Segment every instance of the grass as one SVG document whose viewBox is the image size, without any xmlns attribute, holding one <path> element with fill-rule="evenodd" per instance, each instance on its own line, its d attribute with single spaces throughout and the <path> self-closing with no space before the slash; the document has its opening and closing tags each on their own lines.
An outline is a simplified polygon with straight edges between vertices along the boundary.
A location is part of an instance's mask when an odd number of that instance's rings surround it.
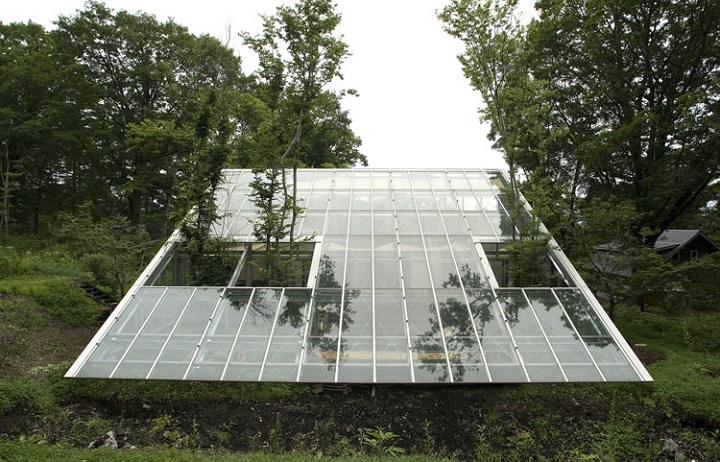
<svg viewBox="0 0 720 462">
<path fill-rule="evenodd" d="M 121 450 L 100 449 L 94 450 L 54 447 L 39 445 L 33 439 L 21 442 L 0 441 L 0 461 L 7 462 L 35 462 L 39 460 L 51 460 L 57 462 L 75 462 L 79 461 L 92 462 L 282 462 L 286 461 L 299 462 L 307 462 L 319 460 L 317 455 L 303 454 L 272 454 L 260 453 L 237 455 L 239 454 L 208 453 L 189 450 L 177 450 L 173 449 L 159 450 Z M 332 457 L 333 462 L 365 462 L 378 461 L 377 457 L 359 454 L 350 456 Z M 395 462 L 431 462 L 451 459 L 439 459 L 434 456 L 401 456 L 392 458 Z"/>
<path fill-rule="evenodd" d="M 82 290 L 76 286 L 76 282 L 88 279 L 88 275 L 81 264 L 70 256 L 69 252 L 63 247 L 45 242 L 34 248 L 28 238 L 6 239 L 0 242 L 0 293 L 17 295 L 29 298 L 48 311 L 50 315 L 72 326 L 91 325 L 98 311 L 98 306 L 84 294 Z"/>
<path fill-rule="evenodd" d="M 648 348 L 662 355 L 664 359 L 649 366 L 648 370 L 654 379 L 654 383 L 649 386 L 651 391 L 646 398 L 648 405 L 665 407 L 662 411 L 669 414 L 676 408 L 687 414 L 686 419 L 703 421 L 720 427 L 720 409 L 717 405 L 720 400 L 720 388 L 718 381 L 720 374 L 720 356 L 714 351 L 697 351 L 696 344 L 716 345 L 720 334 L 720 316 L 713 314 L 705 314 L 700 318 L 689 317 L 681 319 L 673 319 L 639 311 L 635 308 L 624 308 L 618 311 L 617 323 L 623 333 L 630 342 L 646 344 Z M 692 338 L 692 333 L 698 332 L 698 325 L 712 327 L 699 330 L 707 337 L 701 342 Z"/>
</svg>

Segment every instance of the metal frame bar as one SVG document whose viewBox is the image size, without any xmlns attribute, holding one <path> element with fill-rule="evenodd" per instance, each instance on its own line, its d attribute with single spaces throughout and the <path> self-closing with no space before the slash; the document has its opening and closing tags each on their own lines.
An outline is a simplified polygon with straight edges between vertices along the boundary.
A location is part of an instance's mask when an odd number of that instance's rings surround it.
<svg viewBox="0 0 720 462">
<path fill-rule="evenodd" d="M 529 298 L 525 289 L 522 289 L 522 293 L 536 321 L 545 341 L 548 346 L 553 357 L 560 369 L 564 379 L 567 383 L 568 380 L 564 370 L 561 363 L 558 358 L 551 343 L 533 306 Z"/>
<path fill-rule="evenodd" d="M 488 377 L 488 381 L 492 383 L 492 376 L 489 369 L 484 351 L 471 309 L 465 286 L 462 280 L 460 268 L 458 264 L 457 259 L 453 250 L 446 224 L 445 223 L 442 212 L 437 201 L 437 196 L 430 180 L 430 184 L 437 210 L 440 215 L 440 219 L 443 229 L 446 241 L 452 257 L 459 284 L 465 301 L 470 322 L 478 347 L 479 347 L 483 363 Z M 459 204 L 452 188 L 450 179 L 447 176 L 447 172 L 444 172 L 446 181 L 450 187 L 451 193 L 456 199 L 456 205 L 459 210 Z"/>
<path fill-rule="evenodd" d="M 404 274 L 402 262 L 402 253 L 399 229 L 399 224 L 397 218 L 397 208 L 393 176 L 393 171 L 388 171 L 390 187 L 390 192 L 392 200 L 393 214 L 395 225 L 395 230 L 399 271 L 400 281 L 400 286 L 402 298 L 402 306 L 404 318 L 405 329 L 407 344 L 408 363 L 410 368 L 411 383 L 415 383 L 414 363 L 411 337 L 410 332 L 409 318 L 407 304 L 407 294 L 405 284 Z M 410 180 L 408 173 L 408 182 Z"/>
<path fill-rule="evenodd" d="M 263 358 L 260 369 L 257 381 L 262 381 L 262 376 L 265 368 L 271 345 L 273 340 L 276 327 L 282 303 L 286 298 L 286 294 L 287 288 L 282 288 L 281 291 L 271 329 Z"/>
<path fill-rule="evenodd" d="M 179 315 L 166 339 L 157 355 L 153 364 L 147 374 L 145 378 L 147 381 L 155 368 L 159 360 L 166 348 L 177 328 L 195 295 L 197 293 L 198 287 L 194 287 L 193 291 L 192 291 Z"/>
<path fill-rule="evenodd" d="M 350 171 L 350 191 L 348 205 L 348 219 L 345 240 L 345 244 L 343 268 L 341 287 L 341 300 L 338 327 L 338 338 L 336 352 L 336 360 L 334 378 L 334 382 L 338 383 L 340 365 L 342 356 L 342 338 L 344 319 L 344 312 L 345 302 L 347 270 L 349 248 L 350 230 L 352 222 L 352 208 L 353 202 L 352 200 L 354 188 L 354 172 Z"/>
<path fill-rule="evenodd" d="M 196 345 L 196 348 L 189 362 L 185 372 L 182 380 L 186 380 L 189 373 L 202 345 L 206 338 L 208 332 L 219 307 L 224 298 L 226 293 L 227 293 L 228 287 L 225 287 L 219 297 L 210 316 L 203 332 L 200 339 Z"/>
<path fill-rule="evenodd" d="M 228 355 L 221 375 L 220 380 L 223 381 L 230 363 L 233 351 L 234 351 L 243 326 L 248 313 L 250 311 L 252 302 L 253 302 L 257 289 L 253 287 L 251 294 L 246 303 L 246 307 L 241 320 L 239 324 L 232 344 L 228 352 Z"/>
<path fill-rule="evenodd" d="M 156 302 L 148 315 L 142 324 L 139 328 L 132 340 L 125 350 L 125 351 L 113 369 L 108 378 L 113 378 L 113 376 L 126 357 L 128 353 L 137 340 L 143 330 L 169 290 L 167 286 Z"/>
<path fill-rule="evenodd" d="M 317 285 L 318 272 L 321 250 L 322 252 L 322 242 L 327 226 L 328 219 L 331 201 L 335 183 L 335 171 L 333 169 L 325 213 L 325 219 L 323 223 L 323 229 L 318 242 L 317 240 L 315 249 L 317 256 L 317 262 L 313 256 L 313 265 L 316 270 L 309 272 L 312 276 L 312 288 L 310 300 L 305 323 L 305 331 L 303 337 L 300 355 L 298 361 L 298 366 L 296 376 L 296 382 L 300 382 L 302 370 L 307 352 L 307 347 L 308 335 L 310 331 L 310 324 L 314 314 Z M 310 287 L 310 280 L 308 284 Z M 315 178 L 317 178 L 317 172 Z"/>
<path fill-rule="evenodd" d="M 569 323 L 572 327 L 573 331 L 577 337 L 584 350 L 592 362 L 592 363 L 599 374 L 603 381 L 608 381 L 589 350 L 587 343 L 583 339 L 574 323 L 568 313 L 564 305 L 558 296 L 554 287 L 551 291 Z"/>
<path fill-rule="evenodd" d="M 452 384 L 454 382 L 454 378 L 449 358 L 442 320 L 434 282 L 425 237 L 415 194 L 415 189 L 412 183 L 412 176 L 409 174 L 410 182 L 410 189 L 414 204 L 419 226 L 421 241 L 423 246 L 430 283 L 430 287 L 432 291 L 435 308 L 438 321 L 439 331 L 445 356 L 446 364 L 448 368 L 448 376 Z M 424 172 L 429 182 L 430 179 L 427 171 Z"/>
</svg>

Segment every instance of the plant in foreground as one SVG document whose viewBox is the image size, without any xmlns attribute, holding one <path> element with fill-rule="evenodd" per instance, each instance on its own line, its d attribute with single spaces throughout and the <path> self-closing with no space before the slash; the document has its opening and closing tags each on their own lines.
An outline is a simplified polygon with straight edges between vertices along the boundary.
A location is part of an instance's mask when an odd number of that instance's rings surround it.
<svg viewBox="0 0 720 462">
<path fill-rule="evenodd" d="M 383 427 L 377 427 L 376 429 L 363 432 L 361 436 L 361 445 L 369 447 L 380 459 L 385 455 L 397 456 L 405 452 L 403 448 L 391 445 L 390 442 L 399 436 L 389 431 L 385 431 Z"/>
</svg>

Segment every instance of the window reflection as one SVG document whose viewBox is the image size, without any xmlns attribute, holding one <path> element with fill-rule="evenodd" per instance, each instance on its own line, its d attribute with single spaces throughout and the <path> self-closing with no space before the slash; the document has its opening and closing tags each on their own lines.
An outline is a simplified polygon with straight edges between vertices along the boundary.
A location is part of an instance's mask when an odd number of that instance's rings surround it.
<svg viewBox="0 0 720 462">
<path fill-rule="evenodd" d="M 494 297 L 482 274 L 471 270 L 470 264 L 463 264 L 460 269 L 460 274 L 451 271 L 442 285 L 442 290 L 437 289 L 438 306 L 431 302 L 428 308 L 430 315 L 430 325 L 419 345 L 422 352 L 417 357 L 422 363 L 422 368 L 435 375 L 438 381 L 448 381 L 450 372 L 445 366 L 448 361 L 452 364 L 453 378 L 456 382 L 464 381 L 466 373 L 472 373 L 474 381 L 487 381 L 481 345 L 477 342 L 479 337 L 482 343 L 482 335 L 486 324 L 494 319 L 492 308 Z M 447 351 L 447 361 L 440 342 L 443 335 Z M 441 316 L 438 321 L 437 314 L 438 310 Z"/>
</svg>

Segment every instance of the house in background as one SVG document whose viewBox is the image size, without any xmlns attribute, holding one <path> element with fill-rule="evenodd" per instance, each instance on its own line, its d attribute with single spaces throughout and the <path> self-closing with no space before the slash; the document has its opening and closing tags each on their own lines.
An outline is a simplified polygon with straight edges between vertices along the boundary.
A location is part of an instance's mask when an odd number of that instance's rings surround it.
<svg viewBox="0 0 720 462">
<path fill-rule="evenodd" d="M 666 230 L 657 239 L 654 246 L 655 251 L 662 256 L 665 261 L 675 264 L 680 264 L 696 260 L 705 255 L 715 252 L 720 251 L 720 247 L 707 237 L 699 230 Z"/>
<path fill-rule="evenodd" d="M 222 219 L 214 226 L 213 233 L 228 243 L 229 260 L 213 283 L 194 279 L 182 252 L 180 233 L 174 232 L 67 373 L 68 377 L 84 378 L 331 383 L 489 383 L 649 381 L 653 380 L 571 263 L 553 241 L 544 257 L 552 275 L 547 287 L 508 287 L 505 246 L 516 234 L 507 210 L 508 177 L 500 170 L 462 169 L 358 169 L 299 169 L 294 180 L 303 209 L 294 228 L 294 243 L 284 238 L 272 255 L 296 270 L 280 285 L 263 271 L 269 252 L 254 234 L 254 225 L 262 220 L 251 185 L 256 177 L 252 170 L 228 170 L 215 200 Z"/>
</svg>

